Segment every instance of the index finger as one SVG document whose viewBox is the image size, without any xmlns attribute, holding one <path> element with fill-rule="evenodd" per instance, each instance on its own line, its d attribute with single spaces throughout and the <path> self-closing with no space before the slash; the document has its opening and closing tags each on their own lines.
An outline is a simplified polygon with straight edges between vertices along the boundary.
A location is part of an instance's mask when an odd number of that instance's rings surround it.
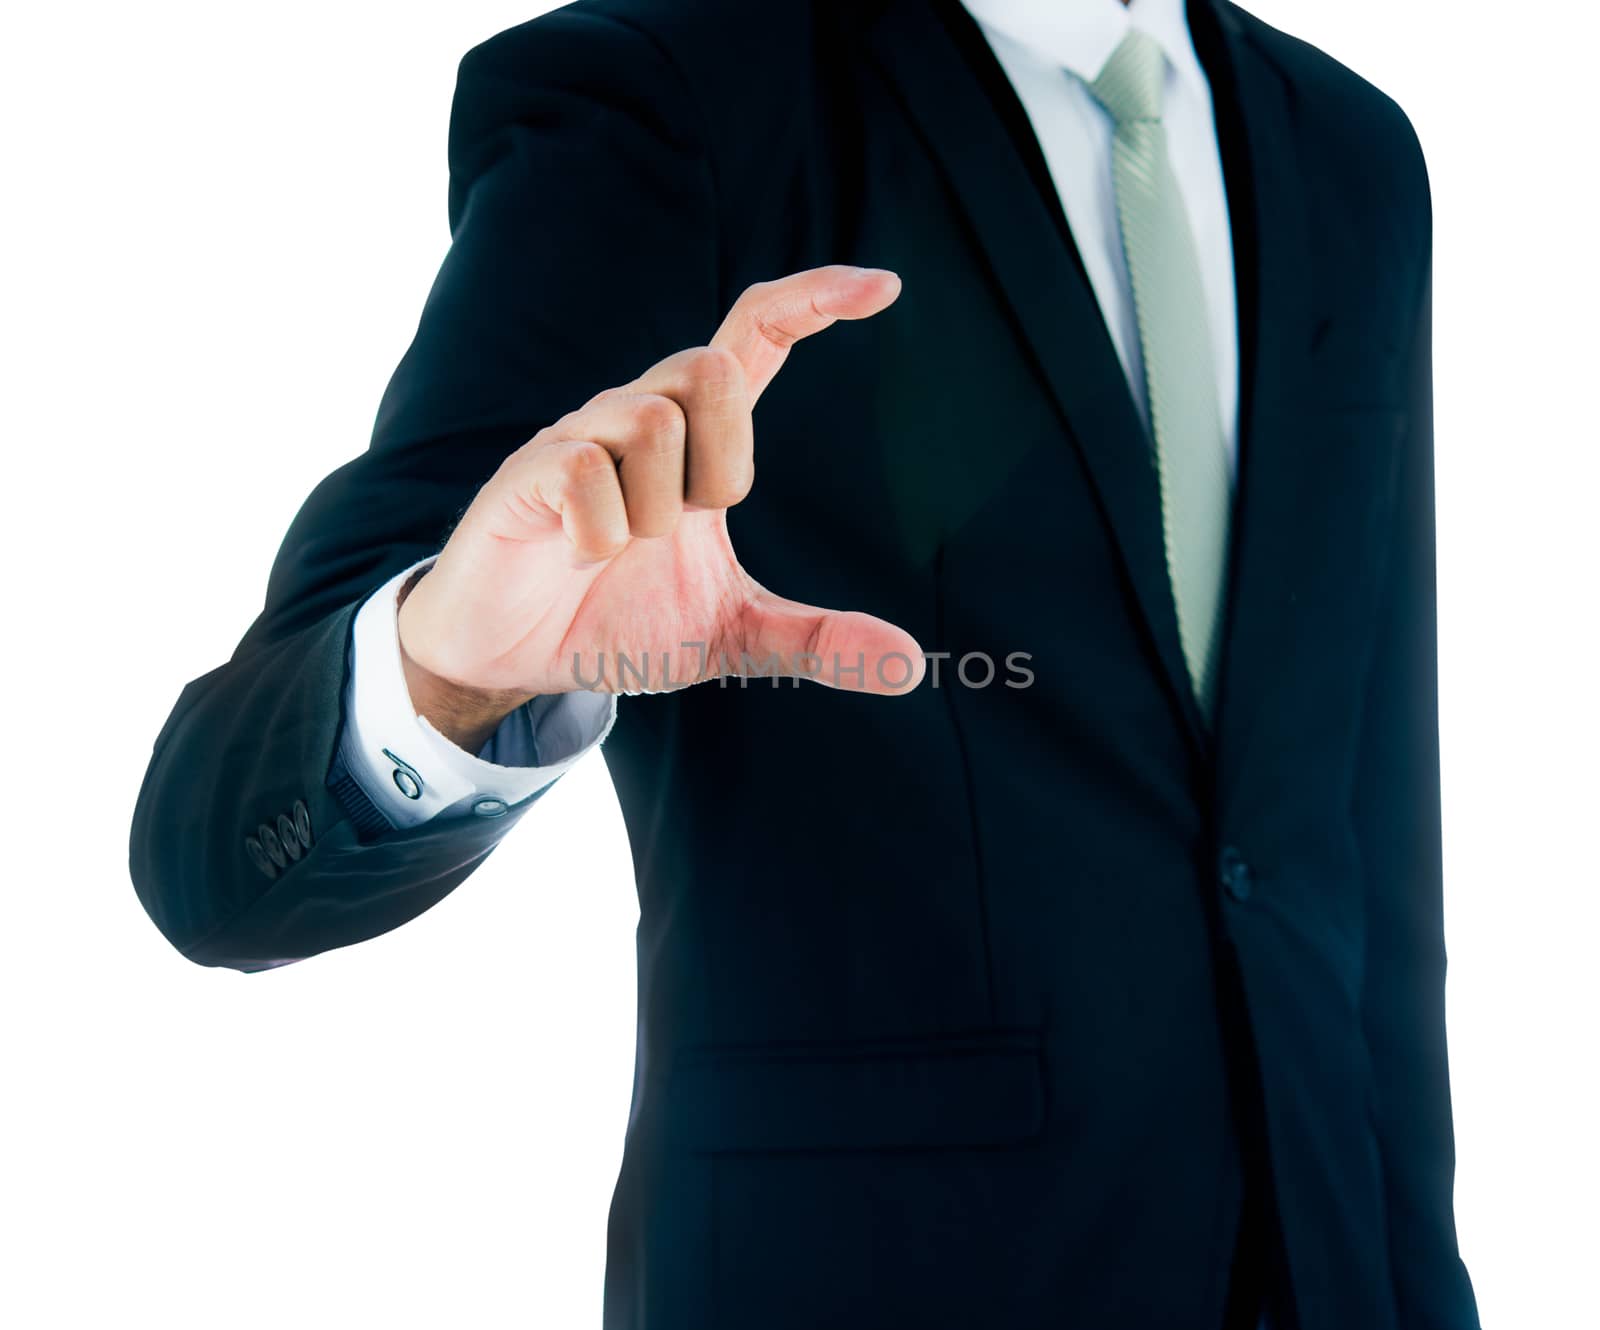
<svg viewBox="0 0 1600 1330">
<path fill-rule="evenodd" d="M 709 344 L 732 352 L 743 364 L 751 408 L 774 377 L 795 341 L 825 329 L 838 319 L 861 319 L 887 308 L 900 293 L 901 279 L 891 270 L 835 264 L 802 271 L 748 287 L 735 302 Z"/>
</svg>

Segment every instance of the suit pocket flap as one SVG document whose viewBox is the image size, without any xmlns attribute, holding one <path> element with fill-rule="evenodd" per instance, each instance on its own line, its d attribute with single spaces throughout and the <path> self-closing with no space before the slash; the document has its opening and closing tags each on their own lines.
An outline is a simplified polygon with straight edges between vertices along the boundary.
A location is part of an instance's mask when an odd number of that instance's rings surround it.
<svg viewBox="0 0 1600 1330">
<path fill-rule="evenodd" d="M 669 1144 L 697 1152 L 927 1148 L 1016 1144 L 1039 1136 L 1045 1121 L 1045 1086 L 1042 1043 L 1037 1031 L 992 1031 L 974 1035 L 908 1040 L 819 1044 L 703 1047 L 685 1050 L 676 1060 L 665 1092 L 664 1123 Z"/>
</svg>

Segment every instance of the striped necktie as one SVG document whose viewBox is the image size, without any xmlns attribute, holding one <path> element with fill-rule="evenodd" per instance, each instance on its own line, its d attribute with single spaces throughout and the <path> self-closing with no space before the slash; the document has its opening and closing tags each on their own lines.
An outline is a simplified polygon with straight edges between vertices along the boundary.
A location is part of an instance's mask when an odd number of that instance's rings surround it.
<svg viewBox="0 0 1600 1330">
<path fill-rule="evenodd" d="M 1166 60 L 1157 39 L 1131 28 L 1088 89 L 1113 119 L 1113 178 L 1121 236 L 1132 288 L 1159 480 L 1165 551 L 1182 646 L 1194 693 L 1209 726 L 1213 719 L 1231 504 L 1225 441 L 1198 256 L 1178 183 L 1171 166 L 1160 106 Z"/>
</svg>

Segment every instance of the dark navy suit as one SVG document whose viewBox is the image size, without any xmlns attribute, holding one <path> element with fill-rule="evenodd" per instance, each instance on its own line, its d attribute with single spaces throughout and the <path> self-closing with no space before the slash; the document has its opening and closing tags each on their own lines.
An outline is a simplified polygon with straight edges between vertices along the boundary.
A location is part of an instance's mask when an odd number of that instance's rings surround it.
<svg viewBox="0 0 1600 1330">
<path fill-rule="evenodd" d="M 318 484 L 289 527 L 258 614 L 229 660 L 185 687 L 156 742 L 131 828 L 131 878 L 159 929 L 192 961 L 250 971 L 355 943 L 406 922 L 458 886 L 534 806 L 389 828 L 336 760 L 352 617 L 398 569 L 436 550 L 501 459 L 545 424 L 673 351 L 706 341 L 747 284 L 830 262 L 892 267 L 905 283 L 893 307 L 800 344 L 756 409 L 756 487 L 729 516 L 734 546 L 753 577 L 789 597 L 882 615 L 937 652 L 1030 653 L 1031 688 L 927 686 L 900 700 L 767 684 L 626 698 L 604 751 L 626 819 L 638 880 L 639 1037 L 632 1114 L 610 1221 L 605 1324 L 633 1330 L 1110 1330 L 1250 1324 L 1259 1287 L 1280 1299 L 1279 1324 L 1304 1330 L 1466 1330 L 1478 1321 L 1454 1234 L 1441 905 L 1429 329 L 1431 226 L 1427 173 L 1411 126 L 1391 100 L 1327 57 L 1220 0 L 1192 0 L 1189 25 L 1213 89 L 1239 277 L 1241 460 L 1217 730 L 1203 729 L 1189 689 L 1164 562 L 1156 476 L 1135 408 L 1024 114 L 972 21 L 952 0 L 585 0 L 484 42 L 462 60 L 450 139 L 452 248 L 382 403 L 370 449 Z M 270 881 L 245 852 L 247 836 L 300 803 L 311 847 Z"/>
</svg>

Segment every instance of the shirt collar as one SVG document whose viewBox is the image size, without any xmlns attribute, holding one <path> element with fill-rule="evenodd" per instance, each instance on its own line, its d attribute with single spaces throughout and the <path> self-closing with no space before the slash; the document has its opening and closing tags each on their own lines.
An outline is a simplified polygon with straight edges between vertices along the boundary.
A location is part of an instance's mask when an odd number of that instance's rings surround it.
<svg viewBox="0 0 1600 1330">
<path fill-rule="evenodd" d="M 1203 91 L 1206 86 L 1204 74 L 1194 50 L 1187 25 L 1184 0 L 1133 0 L 1125 6 L 1121 0 L 962 0 L 972 17 L 1027 47 L 1041 60 L 1064 68 L 1086 82 L 1092 82 L 1129 29 L 1136 27 L 1158 40 L 1180 79 L 1194 81 Z"/>
</svg>

